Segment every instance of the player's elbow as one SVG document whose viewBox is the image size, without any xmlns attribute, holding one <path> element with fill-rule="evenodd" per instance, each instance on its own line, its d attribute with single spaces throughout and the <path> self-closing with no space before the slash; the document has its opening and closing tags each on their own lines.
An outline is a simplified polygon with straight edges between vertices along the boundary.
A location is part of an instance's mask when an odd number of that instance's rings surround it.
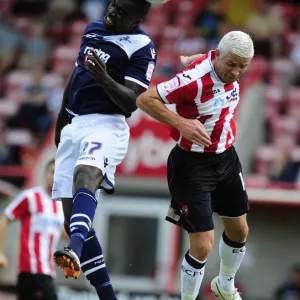
<svg viewBox="0 0 300 300">
<path fill-rule="evenodd" d="M 146 101 L 144 100 L 146 100 L 145 93 L 140 94 L 137 98 L 136 103 L 136 105 L 137 107 L 143 110 L 143 109 L 145 106 Z"/>
<path fill-rule="evenodd" d="M 126 106 L 123 107 L 123 110 L 124 112 L 129 114 L 133 112 L 137 109 L 136 101 L 131 101 L 127 103 Z"/>
</svg>

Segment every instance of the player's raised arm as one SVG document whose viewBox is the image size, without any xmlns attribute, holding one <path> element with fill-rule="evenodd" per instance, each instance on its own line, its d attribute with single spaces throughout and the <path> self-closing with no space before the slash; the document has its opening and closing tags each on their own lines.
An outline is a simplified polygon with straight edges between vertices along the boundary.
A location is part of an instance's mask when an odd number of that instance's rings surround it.
<svg viewBox="0 0 300 300">
<path fill-rule="evenodd" d="M 8 217 L 4 215 L 2 215 L 0 219 L 0 267 L 6 267 L 8 263 L 8 261 L 4 253 L 4 246 L 7 229 L 9 222 L 10 221 Z"/>
<path fill-rule="evenodd" d="M 180 56 L 181 63 L 184 68 L 187 68 L 190 64 L 203 56 L 205 54 L 194 54 L 196 55 L 188 56 Z"/>
<path fill-rule="evenodd" d="M 211 145 L 210 138 L 206 132 L 203 125 L 198 120 L 194 119 L 186 119 L 169 110 L 164 104 L 156 88 L 150 88 L 149 90 L 140 95 L 137 99 L 137 106 L 151 116 L 157 120 L 173 127 L 180 131 L 183 136 L 188 140 L 198 145 L 203 145 L 207 147 Z"/>
<path fill-rule="evenodd" d="M 70 87 L 72 78 L 74 71 L 73 71 L 67 84 L 64 91 L 62 103 L 60 111 L 57 118 L 55 129 L 55 143 L 56 147 L 57 147 L 60 141 L 60 137 L 62 129 L 66 126 L 65 125 L 69 123 L 69 119 L 67 113 L 65 109 L 68 103 L 69 99 Z"/>
<path fill-rule="evenodd" d="M 136 83 L 130 81 L 125 81 L 125 86 L 118 83 L 107 73 L 105 64 L 97 55 L 93 49 L 90 50 L 92 54 L 86 61 L 86 69 L 92 74 L 94 79 L 98 82 L 109 96 L 113 102 L 117 105 L 126 113 L 130 113 L 136 110 L 136 97 L 140 94 L 147 89 Z"/>
</svg>

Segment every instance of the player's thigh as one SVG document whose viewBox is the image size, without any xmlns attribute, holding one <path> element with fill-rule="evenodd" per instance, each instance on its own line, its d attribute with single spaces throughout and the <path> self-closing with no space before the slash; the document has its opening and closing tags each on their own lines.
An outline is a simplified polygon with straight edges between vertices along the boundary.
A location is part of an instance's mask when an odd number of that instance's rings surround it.
<svg viewBox="0 0 300 300">
<path fill-rule="evenodd" d="M 211 203 L 211 193 L 214 188 L 215 182 L 210 172 L 210 168 L 206 166 L 203 167 L 202 160 L 197 158 L 201 157 L 185 151 L 176 146 L 171 152 L 168 159 L 167 169 L 169 189 L 171 196 L 171 204 L 166 219 L 171 222 L 179 226 L 182 226 L 187 232 L 203 232 L 212 230 L 214 227 L 212 217 L 213 211 Z"/>
<path fill-rule="evenodd" d="M 73 172 L 76 161 L 78 157 L 78 152 L 74 150 L 73 137 L 73 132 L 72 123 L 63 128 L 59 145 L 56 153 L 55 162 L 54 182 L 52 192 L 52 199 L 68 198 L 72 198 L 72 192 Z"/>
<path fill-rule="evenodd" d="M 239 217 L 245 214 L 249 211 L 249 205 L 247 192 L 245 186 L 242 172 L 242 168 L 237 155 L 234 150 L 232 161 L 227 162 L 230 164 L 231 168 L 228 173 L 217 186 L 212 194 L 212 198 L 214 209 L 214 211 L 223 217 Z"/>
</svg>

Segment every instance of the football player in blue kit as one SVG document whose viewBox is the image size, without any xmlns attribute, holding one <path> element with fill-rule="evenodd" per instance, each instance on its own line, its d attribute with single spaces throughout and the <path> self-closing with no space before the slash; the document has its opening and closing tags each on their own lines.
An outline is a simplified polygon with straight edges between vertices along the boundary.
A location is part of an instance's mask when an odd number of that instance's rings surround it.
<svg viewBox="0 0 300 300">
<path fill-rule="evenodd" d="M 114 190 L 114 175 L 117 165 L 121 163 L 127 151 L 129 138 L 129 128 L 125 120 L 136 110 L 136 97 L 148 88 L 156 62 L 156 50 L 151 40 L 139 26 L 140 21 L 147 15 L 151 5 L 144 0 L 112 0 L 103 21 L 95 21 L 87 25 L 82 37 L 79 55 L 73 72 L 65 89 L 61 109 L 57 120 L 55 138 L 57 149 L 52 199 L 62 200 L 65 220 L 65 228 L 70 237 L 70 244 L 63 249 L 55 252 L 53 258 L 55 263 L 63 269 L 66 277 L 78 277 L 81 269 L 86 277 L 95 288 L 100 299 L 116 299 L 104 260 L 102 250 L 92 225 L 99 194 L 99 187 L 111 194 Z"/>
</svg>

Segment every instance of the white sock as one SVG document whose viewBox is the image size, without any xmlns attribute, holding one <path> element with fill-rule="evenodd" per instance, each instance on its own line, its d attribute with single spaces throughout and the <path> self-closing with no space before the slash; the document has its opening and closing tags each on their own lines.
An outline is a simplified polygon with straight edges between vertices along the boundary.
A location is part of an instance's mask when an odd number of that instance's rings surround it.
<svg viewBox="0 0 300 300">
<path fill-rule="evenodd" d="M 199 292 L 202 281 L 204 276 L 205 266 L 205 261 L 200 261 L 196 259 L 189 254 L 189 252 L 187 252 L 183 260 L 181 267 L 181 299 L 184 300 L 195 300 Z"/>
<path fill-rule="evenodd" d="M 219 244 L 220 265 L 219 280 L 221 288 L 227 292 L 231 293 L 234 289 L 235 275 L 239 268 L 242 260 L 245 254 L 246 250 L 244 243 L 241 243 L 240 246 L 242 247 L 232 247 L 228 245 L 230 241 L 224 232 Z M 234 244 L 240 244 L 236 243 L 230 242 Z"/>
</svg>

